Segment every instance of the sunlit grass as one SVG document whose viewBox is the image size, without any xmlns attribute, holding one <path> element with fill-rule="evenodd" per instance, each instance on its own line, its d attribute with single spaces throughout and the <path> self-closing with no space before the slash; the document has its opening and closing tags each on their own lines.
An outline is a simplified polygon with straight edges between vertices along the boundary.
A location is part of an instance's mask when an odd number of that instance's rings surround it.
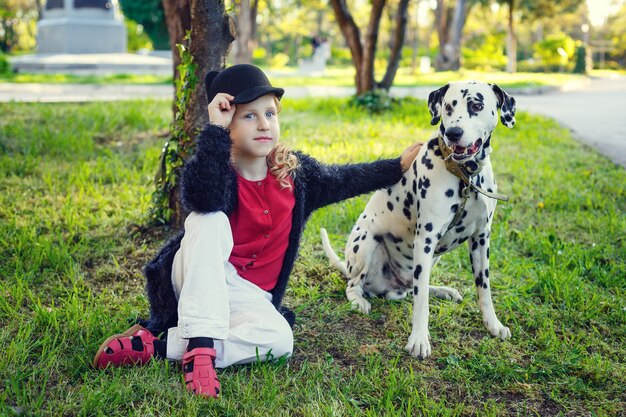
<svg viewBox="0 0 626 417">
<path fill-rule="evenodd" d="M 493 163 L 500 190 L 513 198 L 497 208 L 491 243 L 491 269 L 495 309 L 505 325 L 510 326 L 514 337 L 505 343 L 489 336 L 481 321 L 466 251 L 462 248 L 445 256 L 433 271 L 433 283 L 455 286 L 465 297 L 461 304 L 432 300 L 430 322 L 433 356 L 425 361 L 414 360 L 403 349 L 410 330 L 411 301 L 373 300 L 373 310 L 368 317 L 351 311 L 344 294 L 345 282 L 324 257 L 318 234 L 319 226 L 328 228 L 335 249 L 340 253 L 352 225 L 368 199 L 366 195 L 315 212 L 307 226 L 285 303 L 297 311 L 295 354 L 290 361 L 230 368 L 219 372 L 224 394 L 218 401 L 195 398 L 185 392 L 179 365 L 160 361 L 143 368 L 92 371 L 89 363 L 103 338 L 128 327 L 128 321 L 149 314 L 140 270 L 173 231 L 140 227 L 150 202 L 151 184 L 165 130 L 171 118 L 170 102 L 137 101 L 64 105 L 0 104 L 0 329 L 0 415 L 68 415 L 267 416 L 558 415 L 620 415 L 626 406 L 623 388 L 626 384 L 626 241 L 626 172 L 570 138 L 569 132 L 550 120 L 521 113 L 513 130 L 499 126 L 493 136 Z M 280 115 L 284 142 L 327 163 L 361 161 L 396 156 L 413 141 L 425 139 L 432 129 L 425 102 L 409 101 L 393 112 L 375 117 L 347 106 L 345 99 L 285 100 Z"/>
</svg>

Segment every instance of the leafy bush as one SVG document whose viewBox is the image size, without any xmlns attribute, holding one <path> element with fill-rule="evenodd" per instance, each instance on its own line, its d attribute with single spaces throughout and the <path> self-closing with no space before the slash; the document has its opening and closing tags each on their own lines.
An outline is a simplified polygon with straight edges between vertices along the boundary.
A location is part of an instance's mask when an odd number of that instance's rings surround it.
<svg viewBox="0 0 626 417">
<path fill-rule="evenodd" d="M 497 69 L 503 69 L 506 65 L 507 60 L 503 49 L 505 33 L 503 32 L 488 33 L 473 37 L 462 49 L 463 67 L 466 69 L 490 70 Z"/>
<path fill-rule="evenodd" d="M 546 68 L 551 68 L 558 67 L 562 69 L 566 66 L 574 55 L 576 45 L 574 40 L 566 34 L 562 33 L 548 36 L 543 40 L 534 44 L 533 46 L 535 58 L 541 61 Z M 564 52 L 565 57 L 560 55 L 559 50 Z"/>
<path fill-rule="evenodd" d="M 331 57 L 327 64 L 334 65 L 352 65 L 352 57 L 349 48 L 340 48 L 331 46 Z"/>
<path fill-rule="evenodd" d="M 290 59 L 288 55 L 284 53 L 276 53 L 269 61 L 269 66 L 272 68 L 282 68 L 286 67 Z"/>
<path fill-rule="evenodd" d="M 9 62 L 7 56 L 0 51 L 0 74 L 5 74 L 11 72 L 11 67 Z"/>
<path fill-rule="evenodd" d="M 127 47 L 129 52 L 135 52 L 141 50 L 153 50 L 153 44 L 149 36 L 145 31 L 143 26 L 134 21 L 130 19 L 125 19 L 125 23 L 127 31 L 127 40 L 128 44 Z"/>
<path fill-rule="evenodd" d="M 398 101 L 389 95 L 388 91 L 384 89 L 373 89 L 375 90 L 368 91 L 359 96 L 355 96 L 350 100 L 350 105 L 362 108 L 366 110 L 370 113 L 380 114 L 392 109 L 394 105 L 398 103 Z"/>
<path fill-rule="evenodd" d="M 252 55 L 252 63 L 258 66 L 263 66 L 266 64 L 267 52 L 264 48 L 254 48 Z"/>
</svg>

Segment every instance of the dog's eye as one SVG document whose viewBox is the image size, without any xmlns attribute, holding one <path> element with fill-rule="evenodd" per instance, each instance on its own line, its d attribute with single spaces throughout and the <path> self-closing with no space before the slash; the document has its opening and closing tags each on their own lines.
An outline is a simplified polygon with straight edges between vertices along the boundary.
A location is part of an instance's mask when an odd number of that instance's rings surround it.
<svg viewBox="0 0 626 417">
<path fill-rule="evenodd" d="M 484 106 L 483 103 L 477 102 L 478 103 L 473 103 L 471 106 L 472 111 L 474 112 L 478 112 L 482 110 L 483 110 Z"/>
<path fill-rule="evenodd" d="M 453 109 L 451 105 L 450 104 L 446 104 L 445 107 L 446 112 L 452 112 Z"/>
</svg>

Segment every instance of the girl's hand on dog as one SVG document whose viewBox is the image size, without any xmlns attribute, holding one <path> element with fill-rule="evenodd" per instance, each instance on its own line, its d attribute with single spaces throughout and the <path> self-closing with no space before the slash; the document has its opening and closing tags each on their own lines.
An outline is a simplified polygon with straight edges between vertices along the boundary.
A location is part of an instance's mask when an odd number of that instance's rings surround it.
<svg viewBox="0 0 626 417">
<path fill-rule="evenodd" d="M 406 148 L 402 153 L 400 157 L 400 161 L 403 172 L 406 172 L 410 167 L 420 150 L 423 144 L 423 143 L 420 142 L 413 144 Z"/>
<path fill-rule="evenodd" d="M 226 128 L 229 126 L 236 110 L 236 105 L 230 103 L 230 101 L 234 100 L 234 96 L 226 93 L 218 93 L 208 106 L 208 112 L 210 123 L 216 125 Z"/>
</svg>

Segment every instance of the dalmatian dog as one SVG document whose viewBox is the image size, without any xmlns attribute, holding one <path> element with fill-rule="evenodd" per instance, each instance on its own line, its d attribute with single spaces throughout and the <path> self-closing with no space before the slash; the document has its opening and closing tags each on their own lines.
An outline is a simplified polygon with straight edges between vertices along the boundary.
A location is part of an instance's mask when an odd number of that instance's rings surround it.
<svg viewBox="0 0 626 417">
<path fill-rule="evenodd" d="M 480 308 L 485 326 L 491 334 L 504 340 L 511 336 L 510 330 L 501 323 L 494 310 L 490 289 L 489 252 L 490 231 L 497 199 L 506 200 L 506 196 L 498 195 L 490 160 L 492 133 L 498 122 L 498 109 L 501 122 L 510 129 L 515 123 L 515 99 L 495 84 L 470 81 L 450 83 L 430 93 L 428 103 L 433 125 L 440 123 L 438 132 L 422 147 L 411 167 L 394 186 L 374 193 L 351 231 L 345 250 L 345 264 L 333 251 L 325 229 L 321 229 L 322 242 L 326 253 L 333 265 L 342 271 L 348 280 L 346 294 L 352 306 L 367 314 L 372 306 L 364 297 L 383 296 L 389 299 L 402 299 L 411 291 L 413 298 L 412 329 L 406 348 L 412 357 L 423 359 L 431 354 L 429 335 L 429 295 L 456 301 L 461 301 L 461 295 L 453 288 L 429 286 L 431 269 L 442 255 L 467 242 Z"/>
</svg>

